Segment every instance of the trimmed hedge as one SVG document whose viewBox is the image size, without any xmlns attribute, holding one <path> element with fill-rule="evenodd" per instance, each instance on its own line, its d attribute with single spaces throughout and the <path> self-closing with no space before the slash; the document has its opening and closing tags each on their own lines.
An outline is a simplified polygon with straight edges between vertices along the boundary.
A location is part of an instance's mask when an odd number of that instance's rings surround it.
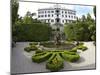
<svg viewBox="0 0 100 75">
<path fill-rule="evenodd" d="M 70 52 L 77 52 L 77 47 L 75 47 L 71 49 Z"/>
<path fill-rule="evenodd" d="M 80 57 L 77 53 L 76 55 L 76 52 L 71 51 L 73 52 L 69 51 L 63 50 L 50 50 L 46 51 L 48 50 L 45 51 L 37 50 L 35 54 L 35 55 L 32 56 L 32 61 L 38 63 L 42 62 L 47 60 L 46 64 L 46 68 L 50 70 L 51 71 L 58 71 L 62 69 L 64 65 L 63 62 L 65 60 L 70 61 L 68 62 L 73 62 L 77 61 Z"/>
<path fill-rule="evenodd" d="M 76 52 L 64 51 L 65 54 L 74 55 L 76 54 Z"/>
<path fill-rule="evenodd" d="M 50 53 L 39 53 L 33 56 L 32 57 L 32 61 L 35 62 L 39 63 L 47 60 L 52 54 Z"/>
<path fill-rule="evenodd" d="M 84 43 L 79 43 L 79 45 L 73 48 L 71 48 L 73 49 L 69 51 L 72 52 L 77 52 L 78 49 L 84 51 L 88 49 L 85 45 L 84 47 Z"/>
<path fill-rule="evenodd" d="M 66 60 L 70 62 L 74 62 L 78 60 L 79 60 L 80 56 L 77 54 L 72 55 L 64 53 L 62 53 L 62 57 Z"/>
<path fill-rule="evenodd" d="M 31 46 L 32 45 L 37 45 L 39 43 L 37 42 L 32 42 L 28 44 Z"/>
<path fill-rule="evenodd" d="M 88 49 L 86 46 L 80 45 L 76 48 L 83 51 L 84 51 Z"/>
<path fill-rule="evenodd" d="M 16 27 L 16 31 L 13 33 L 16 33 L 15 37 L 16 36 L 17 37 L 17 41 L 32 41 L 36 42 L 41 41 L 46 41 L 50 40 L 51 32 L 52 30 L 50 26 L 48 25 L 50 24 L 42 23 L 35 23 L 31 24 L 26 24 L 16 25 L 15 29 Z"/>
<path fill-rule="evenodd" d="M 43 50 L 36 50 L 35 52 L 36 54 L 44 52 Z"/>
<path fill-rule="evenodd" d="M 25 46 L 24 51 L 29 52 L 31 51 L 30 48 L 31 47 L 26 47 Z"/>
<path fill-rule="evenodd" d="M 50 70 L 51 71 L 58 71 L 63 68 L 63 61 L 60 55 L 59 54 L 58 52 L 57 54 L 53 54 L 53 55 L 48 61 L 46 65 L 46 68 Z"/>
<path fill-rule="evenodd" d="M 38 50 L 38 48 L 34 45 L 32 45 L 23 49 L 27 52 Z"/>
<path fill-rule="evenodd" d="M 80 42 L 79 45 L 84 45 L 84 43 L 82 42 Z"/>
</svg>

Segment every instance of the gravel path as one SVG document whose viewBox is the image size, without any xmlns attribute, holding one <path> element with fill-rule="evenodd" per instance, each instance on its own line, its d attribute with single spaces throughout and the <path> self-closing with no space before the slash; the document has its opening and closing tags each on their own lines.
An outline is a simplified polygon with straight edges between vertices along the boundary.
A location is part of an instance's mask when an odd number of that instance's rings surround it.
<svg viewBox="0 0 100 75">
<path fill-rule="evenodd" d="M 24 51 L 24 49 L 27 45 L 28 46 L 29 43 L 27 42 L 17 42 L 16 47 L 13 48 L 11 52 L 11 73 L 23 73 L 38 72 L 47 72 L 50 70 L 47 70 L 45 65 L 46 63 L 44 62 L 39 64 L 32 62 L 31 57 L 31 55 L 35 52 L 33 52 L 30 54 Z M 69 63 L 65 61 L 64 64 L 64 68 L 61 70 L 71 70 L 86 69 L 95 69 L 95 47 L 92 42 L 85 42 L 85 46 L 86 45 L 88 46 L 88 50 L 87 50 L 83 52 L 79 51 L 78 53 L 80 54 L 81 58 L 80 60 L 74 63 Z"/>
</svg>

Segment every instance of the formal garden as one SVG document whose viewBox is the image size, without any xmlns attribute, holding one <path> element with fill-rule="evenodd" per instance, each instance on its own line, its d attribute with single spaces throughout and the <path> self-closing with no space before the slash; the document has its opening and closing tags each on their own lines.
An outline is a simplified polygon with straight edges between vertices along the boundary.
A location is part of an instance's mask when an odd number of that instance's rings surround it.
<svg viewBox="0 0 100 75">
<path fill-rule="evenodd" d="M 86 52 L 84 51 L 88 50 L 88 46 L 84 45 L 84 42 L 88 42 L 92 41 L 94 47 L 95 45 L 96 47 L 96 21 L 92 18 L 90 14 L 88 12 L 87 16 L 83 15 L 82 18 L 77 18 L 77 20 L 72 22 L 73 23 L 65 23 L 64 25 L 64 29 L 62 34 L 59 29 L 60 28 L 56 29 L 52 29 L 52 28 L 49 23 L 42 22 L 37 19 L 33 19 L 34 15 L 37 15 L 34 13 L 32 13 L 28 11 L 24 17 L 19 16 L 17 12 L 18 12 L 18 7 L 19 7 L 18 3 L 13 3 L 15 4 L 12 4 L 12 38 L 12 46 L 13 48 L 17 47 L 16 43 L 19 42 L 29 42 L 29 44 L 25 47 L 23 49 L 25 53 L 32 54 L 30 60 L 32 60 L 33 63 L 37 63 L 39 64 L 43 62 L 45 62 L 45 68 L 49 70 L 50 71 L 59 71 L 64 68 L 64 62 L 75 63 L 81 59 L 81 57 L 79 53 L 78 53 L 79 51 Z M 96 7 L 93 8 L 95 9 L 93 9 L 95 17 L 96 17 Z M 64 38 L 62 37 L 63 35 L 64 37 Z"/>
<path fill-rule="evenodd" d="M 74 46 L 68 50 L 63 49 L 61 50 L 56 50 L 60 48 L 56 47 L 57 48 L 53 50 L 51 49 L 50 51 L 50 48 L 46 48 L 45 45 L 46 43 L 46 47 L 48 44 L 49 46 L 51 42 L 44 42 L 44 45 L 43 43 L 41 44 L 40 42 L 40 45 L 42 45 L 42 47 L 40 46 L 39 48 L 38 43 L 34 42 L 33 42 L 28 44 L 30 45 L 24 48 L 25 51 L 30 53 L 31 51 L 35 51 L 35 54 L 32 55 L 32 61 L 38 63 L 40 63 L 46 61 L 46 68 L 50 70 L 51 71 L 58 71 L 64 67 L 64 65 L 63 61 L 70 62 L 74 62 L 79 60 L 80 58 L 80 56 L 77 52 L 77 50 L 81 50 L 83 51 L 87 50 L 87 47 L 83 45 L 85 44 L 83 43 L 78 44 L 80 45 Z M 70 46 L 71 45 L 72 47 L 72 44 L 67 43 L 64 45 L 68 46 L 66 45 Z M 43 44 L 44 46 L 43 48 Z"/>
</svg>

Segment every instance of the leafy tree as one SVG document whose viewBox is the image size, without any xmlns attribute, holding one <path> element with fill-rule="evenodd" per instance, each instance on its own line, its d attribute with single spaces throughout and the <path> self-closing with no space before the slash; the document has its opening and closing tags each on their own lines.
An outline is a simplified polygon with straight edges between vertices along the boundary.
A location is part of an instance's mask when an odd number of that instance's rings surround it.
<svg viewBox="0 0 100 75">
<path fill-rule="evenodd" d="M 90 40 L 93 40 L 92 38 L 94 37 L 92 35 L 94 35 L 95 32 L 95 24 L 94 24 L 95 23 L 94 20 L 91 17 L 90 14 L 87 14 L 87 17 L 85 17 L 83 14 L 82 18 L 79 19 L 78 18 L 76 22 L 70 23 L 69 24 L 65 24 L 64 30 L 67 37 L 68 38 L 68 41 L 70 39 L 70 40 L 75 40 L 75 41 L 90 41 Z M 91 38 L 92 37 L 92 38 Z"/>
<path fill-rule="evenodd" d="M 93 9 L 94 15 L 96 18 L 96 7 L 95 5 Z"/>
<path fill-rule="evenodd" d="M 16 21 L 16 25 L 15 30 L 17 30 L 13 33 L 16 35 L 17 39 L 17 41 L 46 41 L 50 39 L 51 31 L 51 26 L 50 28 L 49 24 L 43 23 L 36 19 L 31 18 L 36 14 L 34 13 L 32 13 L 28 11 L 24 17 L 22 18 L 23 17 L 18 18 L 18 21 Z"/>
<path fill-rule="evenodd" d="M 94 42 L 96 45 L 95 41 L 96 43 L 96 6 L 94 6 L 93 10 L 95 18 L 93 25 L 90 27 L 91 31 L 93 31 L 91 38 Z"/>
<path fill-rule="evenodd" d="M 17 15 L 18 11 L 19 5 L 17 0 L 11 0 L 11 12 L 12 10 L 11 15 L 12 19 L 12 23 L 13 25 L 18 17 L 18 13 Z"/>
<path fill-rule="evenodd" d="M 11 15 L 12 27 L 12 46 L 14 46 L 17 39 L 16 34 L 16 32 L 15 23 L 18 18 L 18 13 L 17 15 L 18 12 L 19 4 L 17 0 L 11 0 Z"/>
<path fill-rule="evenodd" d="M 64 26 L 64 31 L 68 40 L 75 40 L 74 27 L 73 25 L 75 24 L 71 23 L 70 24 L 66 24 L 65 28 Z"/>
</svg>

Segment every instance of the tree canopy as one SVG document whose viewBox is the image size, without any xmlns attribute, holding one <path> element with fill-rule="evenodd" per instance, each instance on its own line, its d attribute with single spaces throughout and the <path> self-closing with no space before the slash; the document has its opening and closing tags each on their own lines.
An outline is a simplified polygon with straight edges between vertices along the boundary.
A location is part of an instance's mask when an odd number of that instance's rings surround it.
<svg viewBox="0 0 100 75">
<path fill-rule="evenodd" d="M 78 21 L 71 23 L 67 24 L 69 23 L 65 24 L 64 31 L 68 40 L 75 40 L 78 41 L 76 40 L 81 41 L 89 41 L 93 40 L 93 35 L 94 37 L 96 28 L 95 26 L 95 20 L 91 18 L 93 17 L 89 16 L 91 15 L 89 14 L 88 13 L 86 18 L 83 14 L 82 18 L 76 20 Z"/>
</svg>

